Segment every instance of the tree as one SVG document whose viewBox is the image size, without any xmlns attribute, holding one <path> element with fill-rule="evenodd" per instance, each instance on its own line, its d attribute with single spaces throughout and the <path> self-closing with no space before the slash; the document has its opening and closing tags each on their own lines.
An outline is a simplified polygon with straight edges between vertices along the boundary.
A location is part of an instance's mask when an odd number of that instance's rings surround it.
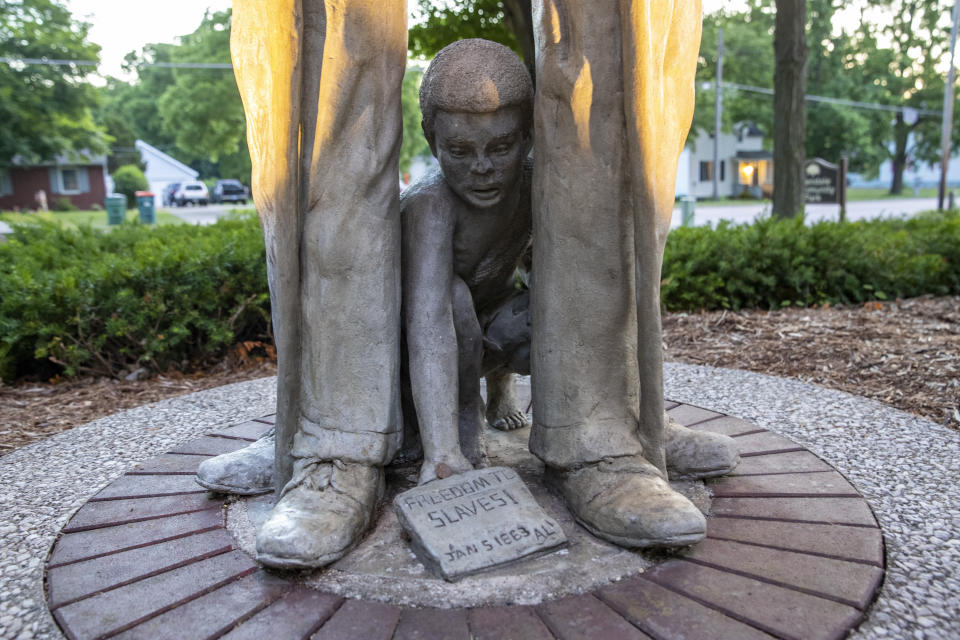
<svg viewBox="0 0 960 640">
<path fill-rule="evenodd" d="M 126 196 L 127 207 L 132 207 L 136 205 L 136 199 L 135 195 L 136 191 L 144 191 L 150 189 L 147 180 L 142 170 L 138 166 L 130 164 L 119 167 L 113 174 L 115 192 L 120 193 Z"/>
<path fill-rule="evenodd" d="M 851 34 L 833 21 L 836 11 L 847 5 L 843 0 L 807 0 L 807 41 L 809 48 L 807 79 L 807 94 L 878 103 L 882 96 L 871 83 L 865 81 L 862 59 L 872 56 L 872 52 L 861 50 Z M 821 102 L 807 101 L 806 157 L 820 157 L 836 163 L 843 155 L 849 158 L 851 170 L 875 177 L 881 164 L 888 156 L 885 143 L 889 138 L 889 112 Z"/>
<path fill-rule="evenodd" d="M 774 57 L 769 55 L 775 27 L 775 8 L 773 0 L 750 0 L 742 11 L 721 10 L 705 16 L 697 80 L 699 89 L 693 127 L 697 132 L 706 131 L 712 133 L 714 125 L 714 90 L 700 88 L 715 81 L 717 29 L 724 28 L 724 82 L 764 88 L 773 87 Z M 864 82 L 863 60 L 871 55 L 869 51 L 861 52 L 852 34 L 834 21 L 834 13 L 844 4 L 839 0 L 807 0 L 806 38 L 809 46 L 807 81 L 807 94 L 874 102 L 880 101 L 880 94 L 871 83 Z M 836 161 L 844 155 L 849 157 L 851 170 L 875 176 L 880 165 L 888 156 L 885 143 L 889 138 L 890 113 L 828 103 L 807 101 L 806 155 Z M 768 136 L 774 131 L 773 102 L 770 95 L 732 88 L 728 85 L 724 90 L 723 130 L 729 132 L 735 122 L 752 121 Z"/>
<path fill-rule="evenodd" d="M 864 9 L 862 25 L 857 34 L 858 47 L 873 54 L 863 60 L 863 68 L 877 90 L 884 95 L 883 101 L 895 107 L 908 107 L 895 112 L 891 134 L 893 171 L 890 194 L 900 194 L 903 188 L 903 172 L 912 159 L 924 159 L 925 149 L 935 149 L 939 143 L 939 117 L 921 110 L 937 111 L 942 107 L 943 77 L 935 68 L 947 49 L 950 13 L 948 0 L 877 0 Z M 927 154 L 927 160 L 935 161 L 937 154 Z M 910 147 L 911 139 L 916 142 L 915 148 Z"/>
<path fill-rule="evenodd" d="M 419 106 L 419 89 L 421 84 L 423 72 L 415 68 L 409 68 L 406 72 L 403 79 L 401 99 L 403 114 L 403 141 L 400 155 L 399 168 L 401 173 L 408 172 L 413 158 L 430 154 L 428 144 L 422 131 L 421 122 L 422 118 Z"/>
<path fill-rule="evenodd" d="M 522 58 L 533 76 L 535 55 L 531 4 L 531 0 L 450 0 L 442 5 L 431 0 L 418 0 L 418 8 L 412 13 L 416 23 L 409 28 L 409 46 L 411 55 L 430 60 L 440 49 L 456 40 L 468 38 L 482 38 L 501 43 L 514 49 Z"/>
<path fill-rule="evenodd" d="M 724 35 L 724 82 L 769 88 L 774 72 L 773 58 L 768 53 L 773 36 L 774 16 L 770 1 L 752 0 L 745 11 L 720 10 L 705 17 L 697 74 L 697 88 L 716 81 L 717 55 L 717 31 L 722 27 Z M 729 132 L 735 123 L 746 121 L 754 123 L 768 135 L 773 129 L 773 112 L 772 103 L 768 95 L 728 88 L 723 89 L 723 130 Z M 698 90 L 693 126 L 694 132 L 705 131 L 712 133 L 714 126 L 714 90 Z M 691 143 L 696 136 L 692 135 L 688 139 Z"/>
<path fill-rule="evenodd" d="M 164 92 L 158 103 L 158 107 L 164 130 L 171 135 L 179 148 L 196 156 L 215 162 L 240 152 L 247 153 L 245 120 L 242 104 L 233 73 L 228 69 L 200 69 L 178 68 L 173 70 L 173 83 Z M 207 13 L 201 24 L 193 33 L 182 37 L 180 46 L 173 48 L 171 57 L 173 62 L 230 63 L 230 51 L 229 47 L 231 10 L 221 12 Z"/>
<path fill-rule="evenodd" d="M 78 65 L 50 65 L 0 62 L 0 169 L 9 166 L 16 155 L 26 162 L 49 160 L 60 154 L 70 155 L 83 151 L 98 153 L 106 151 L 107 138 L 103 129 L 94 122 L 91 111 L 97 104 L 97 93 L 85 78 L 95 67 Z M 99 47 L 87 41 L 90 24 L 73 19 L 68 9 L 54 0 L 0 0 L 0 56 L 18 59 L 31 58 L 58 60 L 99 61 Z"/>
<path fill-rule="evenodd" d="M 130 83 L 114 78 L 108 78 L 105 86 L 100 89 L 102 103 L 96 113 L 97 121 L 102 124 L 113 139 L 113 152 L 107 162 L 110 172 L 125 164 L 141 164 L 140 156 L 134 145 L 138 138 L 189 163 L 193 158 L 181 157 L 175 146 L 174 137 L 165 131 L 158 107 L 158 98 L 174 83 L 173 70 L 169 68 L 146 66 L 153 63 L 172 62 L 173 44 L 148 44 L 139 52 L 132 52 L 125 55 L 124 70 L 137 74 L 137 81 Z"/>
<path fill-rule="evenodd" d="M 231 11 L 206 14 L 200 26 L 192 33 L 181 38 L 180 44 L 148 44 L 141 51 L 128 54 L 125 60 L 126 69 L 137 73 L 137 81 L 130 83 L 110 78 L 102 91 L 104 104 L 97 116 L 115 139 L 115 157 L 111 159 L 111 168 L 139 160 L 133 146 L 136 139 L 141 139 L 200 171 L 200 178 L 233 177 L 249 184 L 250 164 L 242 105 L 233 74 L 229 68 L 174 68 L 150 66 L 155 63 L 186 62 L 230 63 L 229 36 Z"/>
<path fill-rule="evenodd" d="M 804 201 L 805 122 L 806 115 L 805 104 L 808 51 L 806 43 L 806 0 L 776 0 L 776 17 L 774 37 L 774 46 L 776 65 L 774 77 L 774 175 L 773 214 L 781 218 L 792 217 L 803 211 Z"/>
</svg>

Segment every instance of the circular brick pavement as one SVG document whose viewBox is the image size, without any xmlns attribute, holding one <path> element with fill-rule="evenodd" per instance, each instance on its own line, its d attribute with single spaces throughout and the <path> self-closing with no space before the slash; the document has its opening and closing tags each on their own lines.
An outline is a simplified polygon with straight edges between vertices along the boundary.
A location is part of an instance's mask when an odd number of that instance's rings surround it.
<svg viewBox="0 0 960 640">
<path fill-rule="evenodd" d="M 867 502 L 837 471 L 796 443 L 745 421 L 694 406 L 671 403 L 670 415 L 689 427 L 732 435 L 740 445 L 742 462 L 732 475 L 708 482 L 714 497 L 705 541 L 641 574 L 583 595 L 570 596 L 536 605 L 454 609 L 410 608 L 325 594 L 265 571 L 235 546 L 223 523 L 222 498 L 198 489 L 192 476 L 204 458 L 247 446 L 272 424 L 269 417 L 218 430 L 143 463 L 99 492 L 73 516 L 55 543 L 47 564 L 47 604 L 67 638 L 140 638 L 401 639 L 506 639 L 653 638 L 658 639 L 841 638 L 860 621 L 882 582 L 884 562 L 883 538 Z"/>
</svg>

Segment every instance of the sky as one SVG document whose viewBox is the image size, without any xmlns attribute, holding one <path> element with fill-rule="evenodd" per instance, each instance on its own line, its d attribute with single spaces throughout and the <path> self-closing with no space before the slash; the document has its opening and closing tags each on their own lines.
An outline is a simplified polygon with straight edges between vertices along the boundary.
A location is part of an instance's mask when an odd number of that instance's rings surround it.
<svg viewBox="0 0 960 640">
<path fill-rule="evenodd" d="M 229 8 L 232 4 L 231 0 L 141 0 L 67 0 L 66 4 L 76 19 L 82 19 L 92 24 L 89 40 L 101 46 L 100 74 L 122 76 L 122 64 L 124 56 L 131 51 L 138 50 L 148 43 L 160 42 L 175 43 L 177 37 L 191 33 L 199 26 L 207 8 L 217 11 Z"/>
<path fill-rule="evenodd" d="M 124 56 L 131 51 L 138 50 L 148 43 L 160 42 L 175 43 L 177 37 L 191 33 L 198 27 L 207 9 L 217 11 L 229 8 L 232 4 L 231 0 L 146 0 L 67 0 L 67 4 L 75 18 L 91 22 L 90 40 L 101 46 L 101 74 L 122 77 L 122 64 Z M 703 0 L 705 12 L 713 11 L 723 6 L 729 8 L 742 5 L 738 0 Z"/>
<path fill-rule="evenodd" d="M 135 0 L 66 0 L 67 4 L 75 18 L 86 20 L 92 24 L 90 40 L 101 46 L 100 74 L 124 77 L 121 66 L 125 55 L 131 51 L 138 50 L 148 43 L 158 42 L 175 43 L 177 37 L 191 33 L 198 27 L 207 9 L 217 11 L 229 8 L 232 4 L 231 0 Z M 738 9 L 744 6 L 743 0 L 703 0 L 704 13 L 710 13 L 721 8 Z M 856 15 L 841 16 L 842 20 L 856 20 Z M 408 0 L 409 5 L 415 0 Z"/>
</svg>

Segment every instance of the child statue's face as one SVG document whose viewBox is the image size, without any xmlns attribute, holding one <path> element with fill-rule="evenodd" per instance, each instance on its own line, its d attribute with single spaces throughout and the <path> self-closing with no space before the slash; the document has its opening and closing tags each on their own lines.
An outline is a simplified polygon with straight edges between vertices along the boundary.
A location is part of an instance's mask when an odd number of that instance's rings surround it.
<svg viewBox="0 0 960 640">
<path fill-rule="evenodd" d="M 488 113 L 438 112 L 435 118 L 435 152 L 446 182 L 457 195 L 473 207 L 484 209 L 499 205 L 515 187 L 522 174 L 523 161 L 529 151 L 529 142 L 524 135 L 522 114 L 519 108 L 511 107 Z"/>
</svg>

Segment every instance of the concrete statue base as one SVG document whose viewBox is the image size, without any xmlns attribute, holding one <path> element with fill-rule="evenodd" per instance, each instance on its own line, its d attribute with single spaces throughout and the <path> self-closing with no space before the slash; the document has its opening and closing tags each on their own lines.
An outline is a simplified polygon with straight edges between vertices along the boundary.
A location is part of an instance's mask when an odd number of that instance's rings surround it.
<svg viewBox="0 0 960 640">
<path fill-rule="evenodd" d="M 666 556 L 662 553 L 636 553 L 599 539 L 577 524 L 559 496 L 543 484 L 543 464 L 528 451 L 529 428 L 510 431 L 487 431 L 487 447 L 491 468 L 504 467 L 516 472 L 552 521 L 556 522 L 569 541 L 568 546 L 528 559 L 519 559 L 507 565 L 464 577 L 453 583 L 444 581 L 426 567 L 411 548 L 391 503 L 395 496 L 416 486 L 418 465 L 387 468 L 386 493 L 377 519 L 368 535 L 347 555 L 327 568 L 304 574 L 304 582 L 312 588 L 346 597 L 409 606 L 436 607 L 475 607 L 514 604 L 533 605 L 563 596 L 588 592 L 607 584 L 639 574 Z M 236 497 L 227 505 L 227 526 L 239 547 L 254 557 L 256 533 L 268 516 L 273 505 L 273 495 L 253 497 Z M 710 512 L 710 497 L 702 481 L 679 481 L 670 485 L 693 502 L 705 514 Z"/>
</svg>

